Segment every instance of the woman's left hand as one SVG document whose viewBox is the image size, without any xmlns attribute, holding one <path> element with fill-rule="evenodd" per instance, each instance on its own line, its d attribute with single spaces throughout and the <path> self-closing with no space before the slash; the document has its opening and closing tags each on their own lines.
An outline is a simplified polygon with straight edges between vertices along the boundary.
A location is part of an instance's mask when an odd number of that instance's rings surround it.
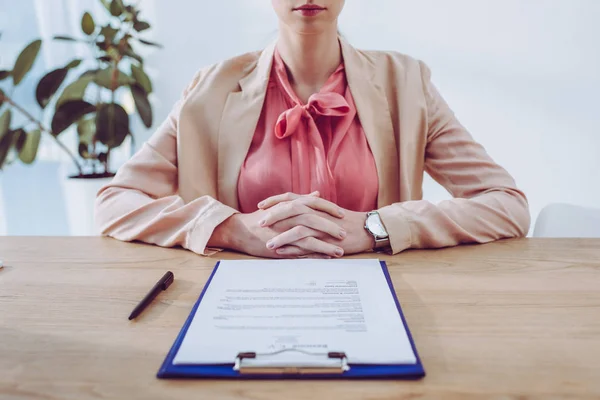
<svg viewBox="0 0 600 400">
<path fill-rule="evenodd" d="M 374 239 L 364 228 L 366 213 L 353 211 L 342 208 L 333 203 L 319 197 L 318 193 L 312 193 L 308 195 L 300 195 L 289 193 L 271 197 L 258 204 L 260 209 L 267 210 L 261 224 L 263 226 L 269 226 L 282 233 L 272 239 L 270 243 L 277 249 L 293 252 L 295 250 L 286 246 L 300 239 L 294 235 L 299 230 L 294 228 L 303 225 L 302 221 L 306 221 L 310 215 L 315 215 L 326 219 L 336 224 L 346 232 L 346 237 L 340 240 L 325 234 L 321 240 L 341 246 L 345 255 L 365 252 L 372 249 L 374 245 Z M 285 255 L 294 256 L 290 253 Z"/>
</svg>

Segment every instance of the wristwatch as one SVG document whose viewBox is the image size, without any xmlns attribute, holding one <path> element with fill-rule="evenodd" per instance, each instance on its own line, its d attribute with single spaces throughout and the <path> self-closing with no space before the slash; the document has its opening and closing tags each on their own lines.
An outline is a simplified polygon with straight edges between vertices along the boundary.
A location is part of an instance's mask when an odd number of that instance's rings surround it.
<svg viewBox="0 0 600 400">
<path fill-rule="evenodd" d="M 375 243 L 374 250 L 390 249 L 390 244 L 389 235 L 377 211 L 372 211 L 367 213 L 365 224 L 365 229 L 374 237 Z"/>
</svg>

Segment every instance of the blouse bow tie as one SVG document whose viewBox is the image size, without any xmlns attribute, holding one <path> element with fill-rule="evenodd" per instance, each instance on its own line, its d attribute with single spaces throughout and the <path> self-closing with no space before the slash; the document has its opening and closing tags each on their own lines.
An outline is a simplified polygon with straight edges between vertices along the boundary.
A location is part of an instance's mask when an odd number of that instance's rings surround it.
<svg viewBox="0 0 600 400">
<path fill-rule="evenodd" d="M 312 95 L 306 105 L 297 104 L 293 107 L 287 110 L 280 115 L 275 126 L 275 133 L 278 138 L 283 139 L 295 133 L 298 129 L 303 118 L 307 118 L 313 120 L 314 116 L 332 116 L 337 117 L 347 115 L 351 110 L 349 104 L 343 96 L 333 91 L 328 93 L 317 93 Z"/>
</svg>

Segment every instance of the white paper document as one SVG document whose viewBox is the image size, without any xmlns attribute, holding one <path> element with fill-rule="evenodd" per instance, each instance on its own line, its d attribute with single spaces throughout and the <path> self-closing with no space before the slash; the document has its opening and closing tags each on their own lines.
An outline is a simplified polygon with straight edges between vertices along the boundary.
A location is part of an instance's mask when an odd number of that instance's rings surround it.
<svg viewBox="0 0 600 400">
<path fill-rule="evenodd" d="M 312 353 L 345 352 L 350 364 L 416 364 L 416 358 L 386 279 L 378 260 L 247 260 L 221 261 L 200 303 L 174 360 L 174 364 L 232 364 L 240 352 L 271 353 L 284 349 L 294 349 Z M 297 358 L 299 354 L 291 352 L 289 357 Z"/>
</svg>

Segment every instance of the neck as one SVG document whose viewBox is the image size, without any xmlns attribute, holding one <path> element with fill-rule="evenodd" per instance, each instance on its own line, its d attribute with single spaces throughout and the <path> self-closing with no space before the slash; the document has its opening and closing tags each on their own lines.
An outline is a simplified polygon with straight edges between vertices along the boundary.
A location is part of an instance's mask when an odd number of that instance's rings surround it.
<svg viewBox="0 0 600 400">
<path fill-rule="evenodd" d="M 303 86 L 313 88 L 317 91 L 324 85 L 327 80 L 340 64 L 342 60 L 340 45 L 338 39 L 337 29 L 335 27 L 329 31 L 311 35 L 297 33 L 284 26 L 280 26 L 280 33 L 277 48 L 280 55 L 287 67 L 290 75 L 290 82 L 295 86 Z"/>
</svg>

